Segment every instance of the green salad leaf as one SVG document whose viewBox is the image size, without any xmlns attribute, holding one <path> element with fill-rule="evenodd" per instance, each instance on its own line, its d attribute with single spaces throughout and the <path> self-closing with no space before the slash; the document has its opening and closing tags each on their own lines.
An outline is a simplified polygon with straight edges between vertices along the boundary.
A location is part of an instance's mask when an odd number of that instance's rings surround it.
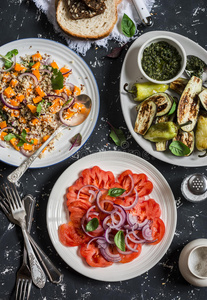
<svg viewBox="0 0 207 300">
<path fill-rule="evenodd" d="M 114 237 L 114 241 L 116 245 L 121 251 L 125 251 L 125 240 L 123 231 L 119 230 L 121 231 L 118 231 Z"/>
<path fill-rule="evenodd" d="M 108 190 L 108 195 L 112 197 L 117 197 L 123 194 L 126 190 L 121 188 L 112 188 Z"/>
<path fill-rule="evenodd" d="M 189 154 L 190 153 L 190 149 L 183 143 L 180 141 L 173 141 L 169 146 L 170 151 L 176 156 L 185 156 Z"/>
<path fill-rule="evenodd" d="M 54 90 L 58 90 L 63 88 L 63 84 L 64 78 L 60 70 L 56 69 L 53 68 L 53 74 L 51 79 L 52 87 Z"/>
<path fill-rule="evenodd" d="M 124 35 L 128 37 L 132 37 L 135 33 L 136 29 L 136 27 L 133 21 L 125 14 L 124 15 L 121 22 L 121 28 Z"/>
<path fill-rule="evenodd" d="M 97 218 L 93 218 L 87 223 L 85 228 L 87 232 L 93 231 L 97 229 L 99 225 L 99 220 Z"/>
<path fill-rule="evenodd" d="M 174 99 L 173 98 L 173 103 L 171 108 L 169 112 L 168 111 L 168 115 L 172 115 L 175 111 L 177 107 L 177 105 Z"/>
<path fill-rule="evenodd" d="M 4 65 L 6 69 L 10 68 L 12 66 L 13 62 L 12 60 L 13 56 L 18 54 L 18 50 L 16 49 L 14 49 L 10 51 L 4 56 L 0 54 L 0 58 L 1 56 L 4 60 Z"/>
</svg>

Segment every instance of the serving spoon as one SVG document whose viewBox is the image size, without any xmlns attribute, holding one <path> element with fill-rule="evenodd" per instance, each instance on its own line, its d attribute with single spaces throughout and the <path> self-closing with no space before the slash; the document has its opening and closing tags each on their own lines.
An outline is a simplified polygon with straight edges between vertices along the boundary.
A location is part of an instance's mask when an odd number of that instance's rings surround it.
<svg viewBox="0 0 207 300">
<path fill-rule="evenodd" d="M 76 97 L 75 98 L 75 103 L 80 103 L 86 108 L 81 110 L 81 112 L 76 114 L 69 120 L 67 120 L 67 125 L 63 124 L 58 127 L 54 132 L 42 145 L 42 146 L 29 157 L 24 161 L 23 161 L 21 165 L 10 174 L 7 178 L 10 182 L 15 183 L 19 180 L 33 162 L 50 142 L 52 140 L 65 128 L 77 126 L 81 124 L 85 121 L 89 114 L 91 109 L 92 103 L 91 99 L 88 95 L 84 94 L 82 94 Z"/>
<path fill-rule="evenodd" d="M 203 80 L 203 84 L 206 84 L 207 82 L 207 64 L 202 60 L 198 57 L 193 55 L 187 55 L 187 62 L 188 64 L 188 61 L 192 59 L 196 60 L 202 64 L 203 64 L 203 69 L 201 66 L 201 70 L 197 70 L 199 69 L 195 67 L 195 69 L 189 70 L 187 68 L 187 64 L 186 65 L 185 72 L 188 77 L 191 78 L 193 74 L 195 74 L 199 71 L 201 72 L 200 76 L 197 77 L 199 77 Z"/>
</svg>

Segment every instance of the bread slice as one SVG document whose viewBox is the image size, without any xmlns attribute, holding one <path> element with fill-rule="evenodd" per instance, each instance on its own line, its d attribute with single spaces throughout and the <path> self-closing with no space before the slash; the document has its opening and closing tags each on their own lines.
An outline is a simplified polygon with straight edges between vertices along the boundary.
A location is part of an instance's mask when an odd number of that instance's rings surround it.
<svg viewBox="0 0 207 300">
<path fill-rule="evenodd" d="M 73 20 L 69 15 L 68 9 L 67 0 L 59 0 L 56 11 L 56 18 L 59 25 L 64 32 L 68 34 L 79 38 L 88 39 L 100 39 L 108 36 L 113 29 L 117 21 L 117 6 L 120 0 L 105 0 L 106 10 L 101 14 L 89 19 L 85 19 Z"/>
</svg>

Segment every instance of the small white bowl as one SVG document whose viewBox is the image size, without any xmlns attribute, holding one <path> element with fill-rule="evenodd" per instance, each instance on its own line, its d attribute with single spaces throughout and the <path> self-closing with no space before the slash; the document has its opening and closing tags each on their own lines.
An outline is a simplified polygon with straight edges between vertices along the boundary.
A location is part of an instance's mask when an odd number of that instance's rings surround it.
<svg viewBox="0 0 207 300">
<path fill-rule="evenodd" d="M 138 66 L 143 76 L 149 81 L 159 84 L 167 84 L 175 80 L 181 76 L 185 69 L 186 63 L 186 54 L 184 49 L 182 45 L 175 39 L 170 37 L 164 36 L 156 36 L 158 37 L 154 37 L 145 42 L 141 47 L 138 53 Z M 176 48 L 181 57 L 181 66 L 180 70 L 175 77 L 172 78 L 168 80 L 162 81 L 157 80 L 150 77 L 146 74 L 142 67 L 142 62 L 141 64 L 144 49 L 148 47 L 149 45 L 153 43 L 159 42 L 162 41 L 166 42 Z"/>
<path fill-rule="evenodd" d="M 191 250 L 191 251 L 188 258 L 188 267 L 191 273 L 198 278 L 203 279 L 207 279 L 207 246 L 205 245 L 199 245 Z"/>
</svg>

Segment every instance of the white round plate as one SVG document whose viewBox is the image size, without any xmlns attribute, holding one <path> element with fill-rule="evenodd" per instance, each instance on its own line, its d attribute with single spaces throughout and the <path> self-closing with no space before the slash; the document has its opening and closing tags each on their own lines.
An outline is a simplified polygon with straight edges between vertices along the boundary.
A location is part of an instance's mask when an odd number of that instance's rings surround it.
<svg viewBox="0 0 207 300">
<path fill-rule="evenodd" d="M 149 39 L 153 37 L 161 35 L 171 37 L 175 39 L 182 44 L 185 50 L 187 55 L 191 54 L 199 57 L 207 63 L 207 54 L 206 50 L 191 40 L 181 35 L 175 33 L 164 31 L 153 31 L 142 35 L 136 39 L 127 52 L 122 67 L 120 82 L 120 97 L 122 109 L 123 114 L 128 128 L 131 134 L 138 144 L 146 151 L 150 154 L 158 159 L 168 163 L 180 166 L 191 167 L 197 167 L 207 165 L 207 161 L 205 157 L 203 158 L 198 157 L 198 151 L 196 151 L 188 157 L 178 157 L 173 155 L 169 150 L 164 152 L 159 152 L 154 150 L 153 144 L 146 140 L 140 135 L 137 134 L 134 130 L 134 126 L 136 118 L 137 113 L 135 107 L 139 102 L 133 101 L 132 97 L 124 91 L 123 87 L 126 82 L 131 86 L 134 82 L 146 82 L 146 79 L 144 79 L 138 67 L 137 58 L 138 52 L 143 43 L 144 43 Z M 175 93 L 172 93 L 170 90 L 166 92 L 172 95 L 179 96 Z"/>
<path fill-rule="evenodd" d="M 169 247 L 174 236 L 177 218 L 177 213 L 173 194 L 167 182 L 160 172 L 153 166 L 144 160 L 134 155 L 123 152 L 111 151 L 92 154 L 81 159 L 72 164 L 59 178 L 53 188 L 50 195 L 47 208 L 47 226 L 50 237 L 53 244 L 58 253 L 67 264 L 78 272 L 88 277 L 99 280 L 106 281 L 119 281 L 131 279 L 144 273 L 157 264 L 164 255 Z M 125 264 L 117 263 L 105 268 L 93 268 L 87 265 L 85 261 L 77 254 L 78 247 L 67 247 L 61 244 L 58 237 L 58 226 L 68 222 L 67 213 L 65 209 L 64 198 L 67 188 L 74 183 L 83 169 L 92 167 L 96 165 L 106 171 L 112 171 L 115 176 L 128 169 L 135 173 L 145 173 L 152 182 L 154 186 L 151 196 L 159 203 L 162 211 L 161 217 L 166 226 L 166 231 L 162 241 L 156 245 L 143 245 L 141 254 L 138 258 L 131 262 Z"/>
<path fill-rule="evenodd" d="M 84 60 L 73 51 L 64 45 L 50 40 L 33 38 L 31 39 L 24 39 L 11 42 L 0 47 L 0 54 L 5 55 L 9 50 L 18 49 L 17 62 L 21 56 L 34 54 L 38 51 L 43 54 L 47 53 L 56 61 L 59 67 L 66 65 L 72 68 L 72 75 L 70 75 L 70 82 L 76 85 L 80 86 L 81 84 L 85 86 L 84 92 L 90 96 L 92 100 L 92 108 L 90 114 L 84 123 L 76 127 L 71 128 L 71 130 L 65 129 L 60 137 L 55 142 L 55 146 L 54 150 L 50 152 L 46 151 L 44 157 L 38 158 L 32 163 L 31 168 L 36 168 L 50 166 L 60 162 L 70 157 L 83 146 L 90 136 L 96 124 L 99 112 L 100 101 L 98 87 L 96 81 L 92 72 Z M 16 151 L 12 148 L 0 148 L 0 159 L 4 162 L 15 166 L 19 166 L 25 158 L 22 154 Z M 76 133 L 81 133 L 82 137 L 82 142 L 79 147 L 75 147 L 68 151 L 71 145 L 69 141 Z"/>
</svg>

